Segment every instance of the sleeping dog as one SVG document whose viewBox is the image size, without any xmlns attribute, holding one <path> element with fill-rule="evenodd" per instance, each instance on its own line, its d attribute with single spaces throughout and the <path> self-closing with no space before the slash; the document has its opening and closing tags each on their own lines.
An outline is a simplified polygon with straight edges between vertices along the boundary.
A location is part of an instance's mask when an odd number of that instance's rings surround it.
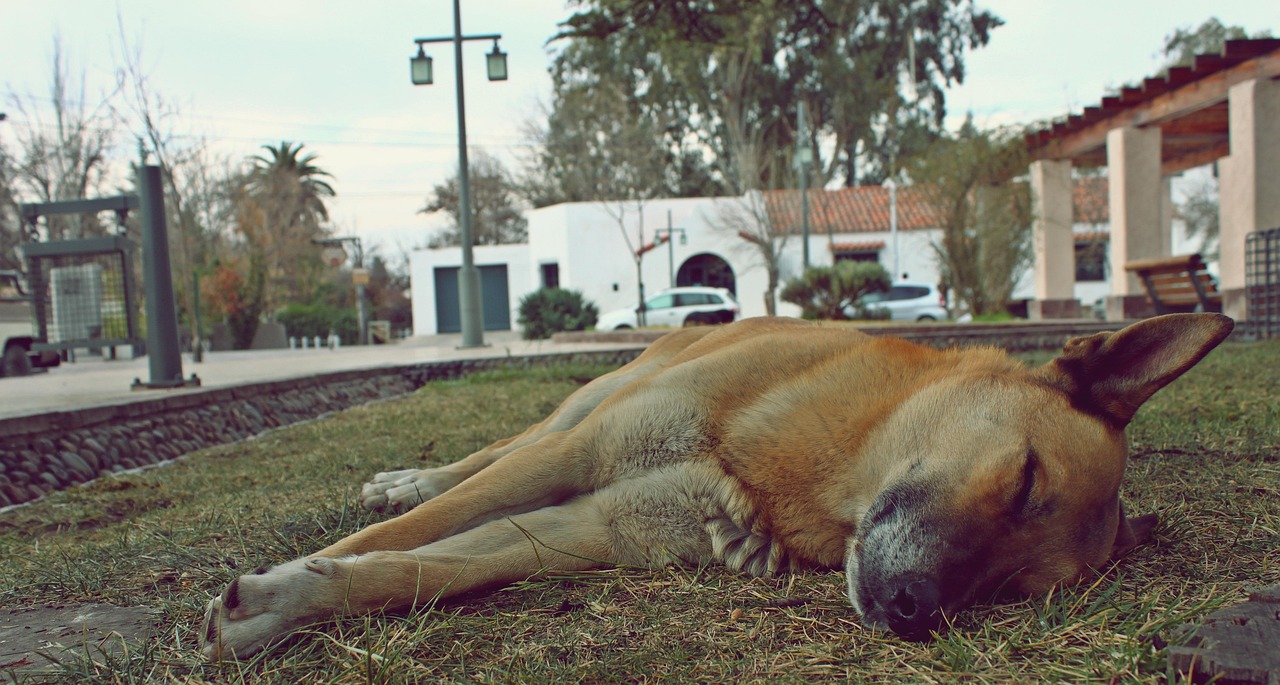
<svg viewBox="0 0 1280 685">
<path fill-rule="evenodd" d="M 850 602 L 865 622 L 916 640 L 941 628 L 946 617 L 1002 589 L 1033 595 L 1078 580 L 1146 538 L 1155 516 L 1128 518 L 1118 498 L 1127 452 L 1124 428 L 1149 396 L 1192 367 L 1232 331 L 1232 319 L 1214 313 L 1150 318 L 1119 331 L 1071 340 L 1057 359 L 1033 369 L 995 349 L 934 350 L 894 338 L 872 338 L 851 329 L 776 318 L 749 319 L 721 327 L 683 329 L 661 338 L 630 364 L 582 386 L 543 422 L 445 467 L 378 474 L 361 492 L 364 506 L 408 511 L 374 524 L 308 557 L 235 579 L 207 605 L 203 652 L 210 659 L 247 657 L 307 624 L 340 614 L 397 610 L 554 571 L 575 571 L 615 565 L 719 564 L 760 576 L 801 568 L 843 569 Z"/>
</svg>

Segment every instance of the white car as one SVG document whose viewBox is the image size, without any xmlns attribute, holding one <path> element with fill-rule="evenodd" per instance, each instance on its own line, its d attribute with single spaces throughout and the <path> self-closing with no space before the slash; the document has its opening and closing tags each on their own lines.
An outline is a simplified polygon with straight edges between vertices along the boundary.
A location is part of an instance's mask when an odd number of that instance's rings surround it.
<svg viewBox="0 0 1280 685">
<path fill-rule="evenodd" d="M 851 315 L 858 311 L 887 310 L 892 321 L 934 321 L 946 320 L 948 316 L 944 299 L 937 287 L 932 284 L 900 281 L 893 284 L 887 292 L 871 293 L 860 298 L 851 309 Z"/>
<path fill-rule="evenodd" d="M 740 307 L 734 295 L 728 289 L 707 287 L 679 287 L 669 289 L 652 296 L 645 301 L 645 325 L 676 327 L 691 325 L 727 323 L 734 321 L 739 317 Z M 610 330 L 634 328 L 639 327 L 637 307 L 630 307 L 605 313 L 597 319 L 596 330 Z"/>
</svg>

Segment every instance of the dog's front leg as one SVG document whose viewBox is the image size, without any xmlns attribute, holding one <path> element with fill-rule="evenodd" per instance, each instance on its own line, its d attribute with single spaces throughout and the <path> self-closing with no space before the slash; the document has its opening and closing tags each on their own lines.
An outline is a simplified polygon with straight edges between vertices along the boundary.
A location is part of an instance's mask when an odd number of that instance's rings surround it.
<svg viewBox="0 0 1280 685">
<path fill-rule="evenodd" d="M 207 603 L 202 652 L 207 659 L 244 658 L 278 641 L 302 626 L 337 615 L 373 613 L 384 610 L 404 609 L 471 590 L 519 581 L 549 570 L 574 571 L 616 562 L 606 517 L 592 497 L 583 497 L 561 505 L 490 523 L 410 551 L 381 551 L 339 558 L 317 557 L 301 559 L 232 581 L 220 595 Z"/>
</svg>

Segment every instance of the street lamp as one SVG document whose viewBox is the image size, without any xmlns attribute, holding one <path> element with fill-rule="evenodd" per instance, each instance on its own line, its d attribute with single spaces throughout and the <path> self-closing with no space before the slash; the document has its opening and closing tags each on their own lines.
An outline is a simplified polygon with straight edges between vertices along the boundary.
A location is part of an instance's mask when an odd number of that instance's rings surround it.
<svg viewBox="0 0 1280 685">
<path fill-rule="evenodd" d="M 675 287 L 676 283 L 674 268 L 674 254 L 673 233 L 679 232 L 682 246 L 687 245 L 687 231 L 683 228 L 677 228 L 672 226 L 671 210 L 668 210 L 668 226 L 665 228 L 658 228 L 655 232 L 655 243 L 665 240 L 668 245 L 669 259 L 669 287 Z"/>
<path fill-rule="evenodd" d="M 411 79 L 414 85 L 430 85 L 433 81 L 431 57 L 425 54 L 423 46 L 429 43 L 451 42 L 454 46 L 459 148 L 459 193 L 460 197 L 459 228 L 462 253 L 462 262 L 458 277 L 459 300 L 462 334 L 461 348 L 484 347 L 483 324 L 479 272 L 474 263 L 469 177 L 469 167 L 466 137 L 462 42 L 472 40 L 493 40 L 493 50 L 486 55 L 487 75 L 490 81 L 503 81 L 507 79 L 506 53 L 501 52 L 497 44 L 502 34 L 492 34 L 463 36 L 461 28 L 459 0 L 454 0 L 454 30 L 451 36 L 415 39 L 419 54 L 411 58 Z"/>
</svg>

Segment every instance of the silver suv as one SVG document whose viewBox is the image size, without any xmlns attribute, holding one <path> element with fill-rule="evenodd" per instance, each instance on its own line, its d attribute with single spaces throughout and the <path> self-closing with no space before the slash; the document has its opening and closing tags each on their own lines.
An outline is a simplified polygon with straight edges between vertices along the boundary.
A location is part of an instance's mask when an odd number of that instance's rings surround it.
<svg viewBox="0 0 1280 685">
<path fill-rule="evenodd" d="M 899 281 L 894 283 L 888 291 L 864 295 L 853 305 L 851 315 L 878 310 L 886 310 L 893 321 L 925 321 L 946 320 L 948 316 L 943 297 L 936 286 L 925 283 Z"/>
<path fill-rule="evenodd" d="M 645 300 L 645 326 L 663 326 L 676 327 L 692 325 L 728 323 L 737 319 L 740 313 L 740 307 L 734 295 L 728 289 L 707 287 L 679 287 L 665 290 Z M 630 307 L 605 313 L 597 319 L 596 330 L 612 330 L 638 327 L 638 308 Z"/>
</svg>

